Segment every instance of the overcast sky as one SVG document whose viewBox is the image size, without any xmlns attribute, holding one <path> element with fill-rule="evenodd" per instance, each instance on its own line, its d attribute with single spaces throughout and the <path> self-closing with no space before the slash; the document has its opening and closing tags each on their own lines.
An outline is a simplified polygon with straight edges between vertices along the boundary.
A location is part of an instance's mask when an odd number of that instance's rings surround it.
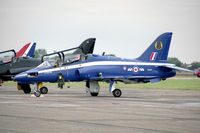
<svg viewBox="0 0 200 133">
<path fill-rule="evenodd" d="M 97 38 L 94 53 L 100 54 L 104 51 L 108 54 L 114 54 L 120 57 L 127 58 L 135 58 L 141 55 L 146 48 L 156 39 L 156 37 L 165 32 L 173 32 L 172 40 L 169 55 L 171 57 L 177 57 L 183 62 L 190 63 L 194 61 L 200 61 L 199 53 L 200 49 L 200 0 L 0 0 L 0 51 L 7 50 L 12 48 L 17 51 L 24 45 L 29 42 L 37 42 L 36 48 L 44 48 L 49 52 L 57 51 L 78 46 L 83 41 L 88 38 L 93 37 Z"/>
</svg>

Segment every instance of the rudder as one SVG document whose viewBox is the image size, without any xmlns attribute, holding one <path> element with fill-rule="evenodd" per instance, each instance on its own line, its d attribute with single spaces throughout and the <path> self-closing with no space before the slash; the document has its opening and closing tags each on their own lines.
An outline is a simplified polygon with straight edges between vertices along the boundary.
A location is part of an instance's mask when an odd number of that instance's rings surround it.
<svg viewBox="0 0 200 133">
<path fill-rule="evenodd" d="M 170 44 L 171 42 L 172 32 L 168 32 L 161 34 L 146 50 L 139 58 L 137 58 L 138 60 L 151 61 L 165 61 L 167 60 Z"/>
<path fill-rule="evenodd" d="M 29 43 L 27 44 L 17 52 L 16 57 L 24 56 L 23 57 L 25 56 L 30 57 L 34 57 L 35 47 L 36 47 L 36 43 L 35 42 L 33 43 Z"/>
</svg>

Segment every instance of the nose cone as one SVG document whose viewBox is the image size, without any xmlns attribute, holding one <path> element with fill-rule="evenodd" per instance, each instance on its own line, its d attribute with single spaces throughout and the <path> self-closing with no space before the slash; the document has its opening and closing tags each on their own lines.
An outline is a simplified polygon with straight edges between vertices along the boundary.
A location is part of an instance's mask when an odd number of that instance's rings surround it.
<svg viewBox="0 0 200 133">
<path fill-rule="evenodd" d="M 20 73 L 22 74 L 17 74 L 14 78 L 15 81 L 26 81 L 27 79 L 27 74 L 25 73 Z"/>
</svg>

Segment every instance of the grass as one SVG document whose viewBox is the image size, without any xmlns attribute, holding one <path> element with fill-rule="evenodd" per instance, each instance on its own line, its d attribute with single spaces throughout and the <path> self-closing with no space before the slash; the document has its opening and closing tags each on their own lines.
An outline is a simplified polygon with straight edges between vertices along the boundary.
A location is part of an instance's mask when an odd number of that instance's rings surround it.
<svg viewBox="0 0 200 133">
<path fill-rule="evenodd" d="M 182 90 L 200 90 L 200 79 L 197 78 L 195 79 L 186 78 L 182 79 L 172 79 L 174 78 L 163 81 L 157 83 L 137 84 L 126 84 L 119 82 L 116 84 L 116 88 L 138 88 L 155 89 L 165 89 Z M 85 82 L 69 82 L 71 83 L 66 83 L 65 86 L 78 87 L 85 87 Z M 18 84 L 16 82 L 8 81 L 10 82 L 6 82 L 2 85 L 9 86 L 14 86 Z M 100 86 L 103 88 L 108 88 L 109 86 L 109 84 L 104 82 L 100 82 Z M 44 83 L 44 85 L 49 86 L 57 86 L 57 83 Z"/>
</svg>

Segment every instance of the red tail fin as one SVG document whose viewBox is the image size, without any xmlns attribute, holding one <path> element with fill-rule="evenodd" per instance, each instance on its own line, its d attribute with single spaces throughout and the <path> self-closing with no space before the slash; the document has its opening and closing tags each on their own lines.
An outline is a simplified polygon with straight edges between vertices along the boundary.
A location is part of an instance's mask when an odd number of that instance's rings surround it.
<svg viewBox="0 0 200 133">
<path fill-rule="evenodd" d="M 21 47 L 20 51 L 17 52 L 16 57 L 25 56 L 33 57 L 34 55 L 34 54 L 36 43 L 30 43 L 26 44 L 22 49 Z"/>
</svg>

